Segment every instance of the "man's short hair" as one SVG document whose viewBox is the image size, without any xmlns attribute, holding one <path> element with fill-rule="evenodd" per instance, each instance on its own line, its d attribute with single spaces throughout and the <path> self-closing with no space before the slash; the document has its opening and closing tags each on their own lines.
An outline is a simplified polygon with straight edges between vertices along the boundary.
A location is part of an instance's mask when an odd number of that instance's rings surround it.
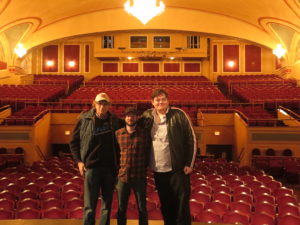
<svg viewBox="0 0 300 225">
<path fill-rule="evenodd" d="M 167 98 L 168 98 L 168 94 L 166 90 L 162 89 L 155 89 L 152 93 L 151 97 L 153 101 L 154 98 L 159 96 L 160 95 L 165 95 L 166 97 Z"/>
</svg>

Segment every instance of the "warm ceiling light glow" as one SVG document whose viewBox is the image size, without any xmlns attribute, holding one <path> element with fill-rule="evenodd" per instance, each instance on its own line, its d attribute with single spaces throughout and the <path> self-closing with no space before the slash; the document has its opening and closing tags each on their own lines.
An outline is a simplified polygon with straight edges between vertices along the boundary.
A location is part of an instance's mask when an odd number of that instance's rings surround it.
<svg viewBox="0 0 300 225">
<path fill-rule="evenodd" d="M 54 66 L 54 61 L 52 60 L 47 60 L 46 63 L 47 66 L 50 67 Z"/>
<path fill-rule="evenodd" d="M 134 58 L 130 56 L 127 57 L 128 60 L 132 60 Z"/>
<path fill-rule="evenodd" d="M 75 67 L 75 63 L 76 65 L 75 61 L 69 61 L 68 63 L 69 67 Z"/>
<path fill-rule="evenodd" d="M 65 135 L 68 136 L 71 134 L 71 131 L 67 130 L 65 130 Z"/>
<path fill-rule="evenodd" d="M 129 0 L 124 4 L 124 8 L 127 13 L 130 14 L 134 16 L 141 21 L 144 25 L 154 17 L 164 12 L 165 8 L 165 4 L 161 1 L 159 1 L 159 6 L 157 6 L 156 2 L 158 1 L 154 0 L 133 0 L 133 5 L 129 4 L 131 3 L 131 0 Z"/>
<path fill-rule="evenodd" d="M 174 60 L 176 58 L 174 57 L 169 57 L 170 60 Z"/>
<path fill-rule="evenodd" d="M 17 44 L 17 45 L 14 50 L 15 54 L 17 54 L 18 57 L 21 58 L 27 53 L 27 50 L 25 49 L 23 44 L 21 43 Z"/>
<path fill-rule="evenodd" d="M 233 68 L 235 64 L 236 63 L 232 60 L 228 61 L 227 65 L 231 68 Z"/>
<path fill-rule="evenodd" d="M 287 50 L 283 48 L 281 44 L 277 44 L 275 49 L 273 49 L 273 54 L 277 56 L 278 60 L 279 59 L 283 56 L 285 55 L 286 51 Z"/>
</svg>

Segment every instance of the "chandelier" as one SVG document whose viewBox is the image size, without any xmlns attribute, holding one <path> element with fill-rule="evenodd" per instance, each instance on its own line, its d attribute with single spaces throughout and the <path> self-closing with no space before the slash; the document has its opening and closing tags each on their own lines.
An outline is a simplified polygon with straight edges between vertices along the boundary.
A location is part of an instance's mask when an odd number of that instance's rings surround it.
<svg viewBox="0 0 300 225">
<path fill-rule="evenodd" d="M 157 6 L 156 2 L 158 1 L 154 0 L 133 0 L 133 5 L 129 4 L 131 3 L 131 0 L 129 0 L 124 4 L 124 8 L 127 13 L 132 15 L 134 16 L 141 21 L 144 25 L 154 17 L 164 12 L 165 8 L 165 4 L 161 1 L 159 1 L 159 5 Z"/>
<path fill-rule="evenodd" d="M 285 55 L 286 51 L 287 50 L 283 48 L 281 44 L 277 44 L 275 49 L 273 49 L 273 54 L 277 56 L 278 60 L 279 59 Z"/>
<path fill-rule="evenodd" d="M 17 54 L 18 57 L 21 58 L 28 53 L 27 52 L 27 51 L 22 43 L 18 43 L 14 50 L 15 54 Z"/>
</svg>

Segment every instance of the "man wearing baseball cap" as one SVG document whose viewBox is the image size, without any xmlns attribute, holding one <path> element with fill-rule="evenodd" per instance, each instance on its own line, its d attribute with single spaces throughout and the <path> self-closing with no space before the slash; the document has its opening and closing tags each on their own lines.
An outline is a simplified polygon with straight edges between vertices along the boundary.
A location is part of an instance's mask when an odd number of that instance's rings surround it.
<svg viewBox="0 0 300 225">
<path fill-rule="evenodd" d="M 129 107 L 125 109 L 125 118 L 126 127 L 116 131 L 117 140 L 120 147 L 120 167 L 118 175 L 118 182 L 116 187 L 118 192 L 118 204 L 119 202 L 117 218 L 118 220 L 118 225 L 126 225 L 126 214 L 130 193 L 132 189 L 136 198 L 139 215 L 139 225 L 148 225 L 148 218 L 146 204 L 146 170 L 148 163 L 151 144 L 151 138 L 149 132 L 136 125 L 138 117 L 136 109 L 133 107 Z"/>
<path fill-rule="evenodd" d="M 74 158 L 77 163 L 80 174 L 84 177 L 84 212 L 83 225 L 95 225 L 96 208 L 100 189 L 102 196 L 100 221 L 100 225 L 109 225 L 110 221 L 111 207 L 117 172 L 119 165 L 119 149 L 116 141 L 115 132 L 117 130 L 123 125 L 122 121 L 115 115 L 109 112 L 111 101 L 108 95 L 102 92 L 97 95 L 94 100 L 92 109 L 85 113 L 81 114 L 73 132 L 73 136 L 70 144 L 70 148 Z"/>
</svg>

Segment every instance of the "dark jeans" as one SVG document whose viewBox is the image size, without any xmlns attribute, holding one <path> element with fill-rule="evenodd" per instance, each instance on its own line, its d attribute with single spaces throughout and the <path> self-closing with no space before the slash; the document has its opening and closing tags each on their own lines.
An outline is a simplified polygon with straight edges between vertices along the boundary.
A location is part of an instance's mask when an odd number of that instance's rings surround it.
<svg viewBox="0 0 300 225">
<path fill-rule="evenodd" d="M 155 182 L 159 197 L 161 205 L 161 210 L 164 220 L 164 225 L 191 225 L 190 209 L 189 205 L 190 191 L 190 179 L 189 175 L 185 175 L 183 171 L 177 172 L 167 172 L 165 173 L 155 172 L 154 175 Z"/>
<path fill-rule="evenodd" d="M 101 206 L 100 225 L 110 225 L 110 217 L 112 201 L 114 188 L 115 188 L 116 174 L 112 169 L 108 168 L 93 168 L 87 170 L 85 174 L 84 191 L 84 212 L 83 225 L 95 225 L 95 219 L 97 203 L 100 190 L 101 190 L 102 198 Z"/>
<path fill-rule="evenodd" d="M 118 225 L 126 225 L 126 215 L 128 203 L 128 201 L 130 194 L 131 189 L 134 189 L 133 190 L 136 200 L 138 206 L 139 216 L 139 225 L 148 225 L 148 218 L 146 204 L 146 179 L 141 179 L 139 180 L 131 181 L 127 183 L 120 180 L 119 179 L 118 183 L 116 187 L 118 192 L 118 200 L 119 204 L 118 209 Z"/>
</svg>

